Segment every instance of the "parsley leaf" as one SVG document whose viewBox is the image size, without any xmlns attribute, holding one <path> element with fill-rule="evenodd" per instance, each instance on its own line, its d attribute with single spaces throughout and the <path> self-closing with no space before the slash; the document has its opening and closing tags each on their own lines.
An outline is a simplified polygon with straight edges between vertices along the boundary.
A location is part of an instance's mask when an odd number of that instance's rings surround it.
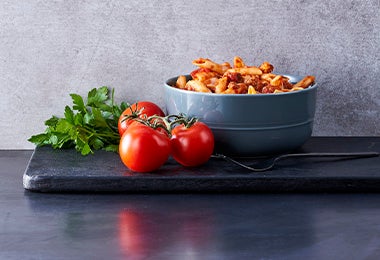
<svg viewBox="0 0 380 260">
<path fill-rule="evenodd" d="M 64 117 L 53 116 L 45 121 L 46 128 L 45 132 L 32 136 L 27 140 L 38 146 L 50 145 L 55 149 L 74 147 L 79 152 L 83 155 L 91 154 L 96 150 L 102 149 L 109 151 L 117 152 L 120 139 L 117 127 L 119 118 L 123 111 L 131 105 L 123 101 L 119 104 L 115 104 L 114 99 L 114 89 L 110 92 L 108 87 L 104 86 L 99 88 L 95 88 L 89 91 L 86 99 L 77 94 L 70 94 L 73 103 L 72 107 L 66 106 L 64 110 Z"/>
</svg>

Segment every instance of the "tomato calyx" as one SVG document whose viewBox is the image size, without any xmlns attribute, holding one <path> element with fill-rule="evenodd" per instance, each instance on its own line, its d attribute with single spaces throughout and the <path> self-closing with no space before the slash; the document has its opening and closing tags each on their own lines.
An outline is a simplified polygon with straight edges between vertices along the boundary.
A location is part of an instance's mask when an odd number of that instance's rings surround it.
<svg viewBox="0 0 380 260">
<path fill-rule="evenodd" d="M 155 130 L 159 130 L 160 129 L 169 137 L 171 137 L 171 130 L 169 126 L 169 124 L 166 120 L 165 117 L 155 115 L 147 117 L 146 115 L 143 115 L 135 118 L 131 118 L 129 119 L 139 123 L 140 123 L 151 128 Z"/>
<path fill-rule="evenodd" d="M 145 107 L 138 109 L 138 104 L 137 102 L 135 107 L 134 109 L 132 105 L 127 108 L 131 111 L 130 114 L 126 115 L 123 115 L 123 117 L 121 121 L 122 122 L 126 121 L 130 119 L 134 119 L 139 118 L 142 114 L 143 116 L 143 109 L 144 111 Z"/>
<path fill-rule="evenodd" d="M 181 113 L 177 115 L 169 115 L 164 117 L 155 115 L 147 117 L 146 115 L 138 116 L 137 117 L 133 116 L 129 117 L 130 116 L 126 116 L 127 118 L 145 125 L 152 128 L 156 130 L 161 128 L 170 138 L 172 135 L 172 131 L 175 127 L 179 125 L 183 125 L 186 128 L 191 128 L 195 123 L 199 121 L 199 119 L 195 117 L 188 117 L 184 114 Z"/>
<path fill-rule="evenodd" d="M 195 123 L 199 121 L 199 119 L 195 117 L 188 117 L 184 114 L 180 113 L 179 115 L 170 115 L 165 118 L 167 118 L 167 122 L 169 122 L 169 129 L 171 130 L 177 125 L 183 124 L 186 128 L 188 128 L 192 127 Z"/>
<path fill-rule="evenodd" d="M 152 102 L 148 101 L 140 101 L 128 106 L 122 113 L 119 118 L 118 123 L 118 131 L 120 136 L 120 138 L 129 126 L 134 120 L 132 119 L 141 118 L 144 120 L 147 118 L 143 116 L 153 116 L 151 115 L 165 116 L 165 114 L 159 106 Z"/>
</svg>

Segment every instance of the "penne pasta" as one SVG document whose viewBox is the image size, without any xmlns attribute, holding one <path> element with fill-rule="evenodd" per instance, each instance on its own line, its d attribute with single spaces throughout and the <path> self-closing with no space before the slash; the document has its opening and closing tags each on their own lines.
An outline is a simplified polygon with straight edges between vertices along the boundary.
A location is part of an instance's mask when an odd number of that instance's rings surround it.
<svg viewBox="0 0 380 260">
<path fill-rule="evenodd" d="M 208 93 L 225 94 L 244 94 L 281 93 L 293 91 L 298 91 L 306 88 L 312 85 L 315 80 L 315 76 L 307 76 L 295 84 L 292 84 L 286 76 L 280 75 L 273 73 L 274 68 L 273 65 L 265 61 L 259 67 L 253 66 L 247 66 L 241 57 L 235 56 L 233 60 L 233 67 L 227 62 L 221 63 L 217 63 L 209 59 L 203 58 L 194 59 L 192 63 L 199 68 L 190 73 L 192 79 L 186 82 L 186 76 L 179 76 L 175 84 L 175 87 L 186 90 Z"/>
<path fill-rule="evenodd" d="M 254 87 L 253 86 L 249 86 L 248 89 L 248 93 L 246 94 L 257 94 L 257 93 Z"/>
<path fill-rule="evenodd" d="M 199 92 L 203 92 L 207 93 L 211 92 L 211 90 L 207 88 L 207 87 L 203 82 L 196 80 L 191 80 L 187 82 L 186 87 L 187 88 L 194 91 Z"/>
<path fill-rule="evenodd" d="M 262 71 L 258 68 L 253 66 L 249 67 L 239 68 L 233 68 L 229 69 L 224 73 L 240 73 L 242 75 L 262 75 Z"/>
<path fill-rule="evenodd" d="M 246 67 L 245 63 L 244 62 L 240 57 L 236 56 L 235 55 L 233 63 L 235 68 L 241 68 Z"/>
<path fill-rule="evenodd" d="M 208 59 L 200 58 L 198 59 L 193 61 L 193 64 L 201 68 L 209 69 L 210 70 L 215 72 L 219 74 L 224 74 L 225 70 L 225 67 L 210 60 Z"/>
<path fill-rule="evenodd" d="M 215 93 L 223 93 L 227 88 L 227 77 L 223 77 L 219 80 L 218 84 L 215 89 Z"/>
<path fill-rule="evenodd" d="M 302 89 L 306 88 L 312 84 L 314 83 L 315 77 L 313 76 L 307 76 L 305 77 L 300 81 L 293 86 L 293 88 L 302 88 Z"/>
<path fill-rule="evenodd" d="M 181 75 L 182 76 L 179 76 L 176 82 L 176 87 L 181 89 L 185 89 L 185 88 L 187 81 L 185 76 Z"/>
</svg>

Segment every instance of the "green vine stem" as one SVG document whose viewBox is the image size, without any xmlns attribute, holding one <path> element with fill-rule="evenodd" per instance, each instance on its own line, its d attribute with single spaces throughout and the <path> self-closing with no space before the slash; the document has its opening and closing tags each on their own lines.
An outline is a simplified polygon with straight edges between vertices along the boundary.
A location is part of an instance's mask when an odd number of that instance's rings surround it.
<svg viewBox="0 0 380 260">
<path fill-rule="evenodd" d="M 187 128 L 189 128 L 200 120 L 195 117 L 187 117 L 185 114 L 181 113 L 177 115 L 169 115 L 164 117 L 155 115 L 147 117 L 146 115 L 141 116 L 142 110 L 133 112 L 132 115 L 126 115 L 122 120 L 133 120 L 155 129 L 162 128 L 167 133 L 170 138 L 171 132 L 175 126 L 183 124 Z"/>
</svg>

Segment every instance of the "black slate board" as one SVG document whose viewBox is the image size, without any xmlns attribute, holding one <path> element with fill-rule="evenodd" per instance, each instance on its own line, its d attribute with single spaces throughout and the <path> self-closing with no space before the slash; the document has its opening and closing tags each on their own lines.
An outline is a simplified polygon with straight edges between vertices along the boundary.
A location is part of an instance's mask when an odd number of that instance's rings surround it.
<svg viewBox="0 0 380 260">
<path fill-rule="evenodd" d="M 260 173 L 253 173 L 227 161 L 212 158 L 207 164 L 196 168 L 185 168 L 170 160 L 155 173 L 134 173 L 128 170 L 121 162 L 118 155 L 112 152 L 96 151 L 95 154 L 84 157 L 72 149 L 60 150 L 55 150 L 49 147 L 38 147 L 34 152 L 23 177 L 24 189 L 41 192 L 87 192 L 94 193 L 99 192 L 138 193 L 161 192 L 193 193 L 206 192 L 307 192 L 380 192 L 380 157 L 355 159 L 327 158 L 302 158 L 285 160 L 272 170 Z M 312 137 L 298 152 L 380 152 L 380 137 Z M 242 162 L 249 164 L 254 159 L 241 159 Z"/>
</svg>

